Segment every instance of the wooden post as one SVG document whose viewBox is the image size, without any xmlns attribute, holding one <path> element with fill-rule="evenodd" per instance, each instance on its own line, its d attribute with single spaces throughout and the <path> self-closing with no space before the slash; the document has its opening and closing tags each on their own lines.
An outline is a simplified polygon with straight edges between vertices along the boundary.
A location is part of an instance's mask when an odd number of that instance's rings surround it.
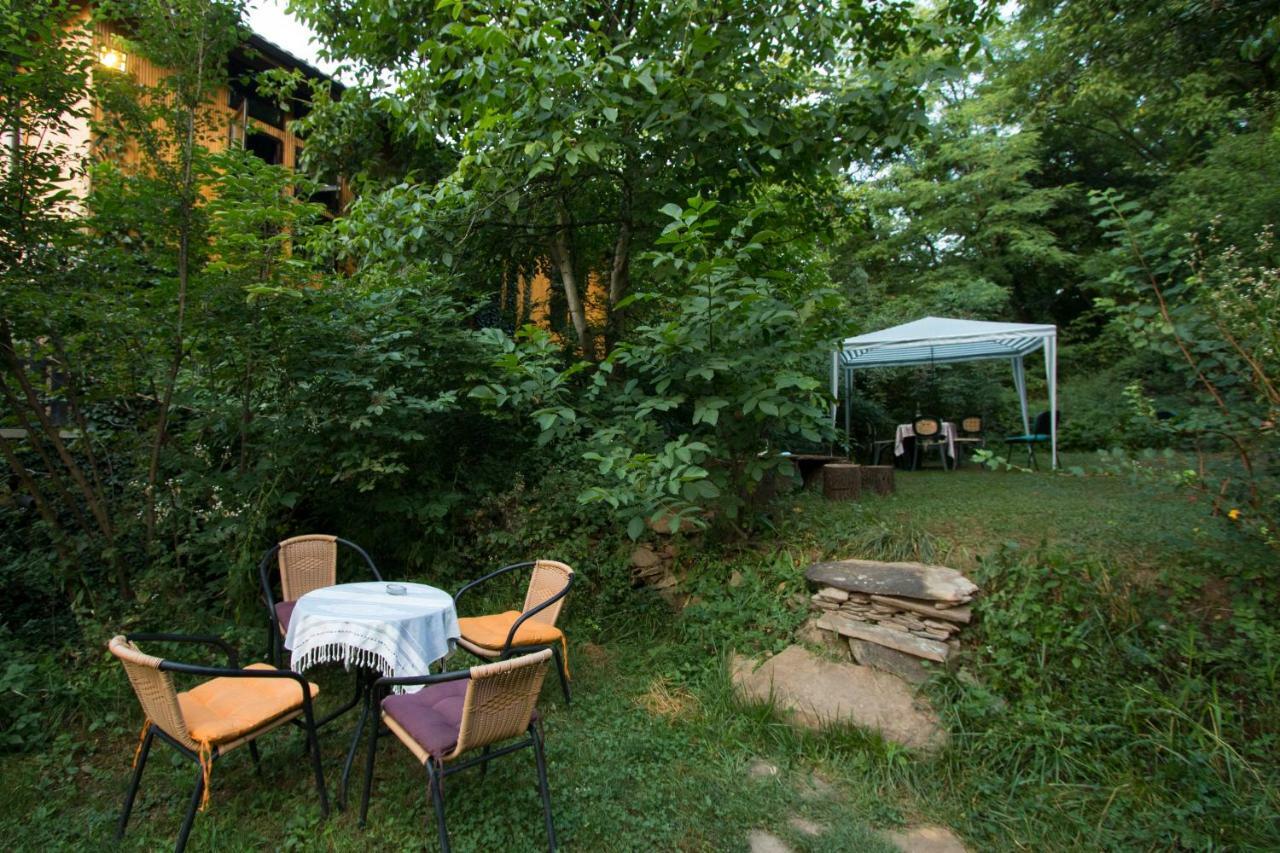
<svg viewBox="0 0 1280 853">
<path fill-rule="evenodd" d="M 881 495 L 891 494 L 895 491 L 894 472 L 894 466 L 862 466 L 861 478 L 863 483 L 869 490 Z"/>
<path fill-rule="evenodd" d="M 845 463 L 833 463 L 823 466 L 823 490 L 826 498 L 832 500 L 858 500 L 861 493 L 861 477 L 860 473 L 862 466 Z"/>
</svg>

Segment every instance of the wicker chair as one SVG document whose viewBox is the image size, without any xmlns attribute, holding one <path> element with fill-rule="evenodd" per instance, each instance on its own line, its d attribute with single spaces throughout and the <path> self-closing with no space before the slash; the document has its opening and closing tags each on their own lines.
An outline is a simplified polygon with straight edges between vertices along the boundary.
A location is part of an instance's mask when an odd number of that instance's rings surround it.
<svg viewBox="0 0 1280 853">
<path fill-rule="evenodd" d="M 117 840 L 124 835 L 152 744 L 157 735 L 198 766 L 195 784 L 175 848 L 179 853 L 184 849 L 197 811 L 207 804 L 212 763 L 239 746 L 247 744 L 256 766 L 259 760 L 256 738 L 290 721 L 304 728 L 323 815 L 328 815 L 328 804 L 317 742 L 312 700 L 320 690 L 297 673 L 258 663 L 240 669 L 235 649 L 217 637 L 190 636 L 170 634 L 134 634 L 113 637 L 108 648 L 121 662 L 147 718 L 134 764 L 134 773 L 125 798 L 117 832 Z M 224 649 L 230 662 L 227 668 L 186 664 L 146 655 L 134 644 L 139 641 L 200 643 Z M 172 672 L 211 677 L 190 690 L 177 693 L 173 679 Z"/>
<path fill-rule="evenodd" d="M 382 577 L 372 559 L 361 547 L 347 540 L 333 536 L 312 534 L 294 537 L 283 541 L 268 549 L 260 562 L 259 571 L 263 597 L 268 613 L 268 647 L 270 660 L 279 667 L 283 656 L 282 645 L 297 598 L 315 589 L 331 586 L 337 583 L 338 545 L 344 546 L 354 551 L 363 559 L 374 579 L 381 581 Z M 278 564 L 282 597 L 276 602 L 273 593 L 270 568 L 273 559 Z"/>
<path fill-rule="evenodd" d="M 563 633 L 555 624 L 565 599 L 575 579 L 575 570 L 563 563 L 547 559 L 506 566 L 463 586 L 454 596 L 456 606 L 463 594 L 482 583 L 515 570 L 533 568 L 522 610 L 484 616 L 459 619 L 461 637 L 458 641 L 459 647 L 482 659 L 501 660 L 549 648 L 553 655 L 566 704 L 571 702 L 567 661 L 567 643 Z"/>
<path fill-rule="evenodd" d="M 913 423 L 914 443 L 912 465 L 912 470 L 918 470 L 922 451 L 927 451 L 936 446 L 939 451 L 940 458 L 944 470 L 950 469 L 947 459 L 947 442 L 944 436 L 942 422 L 939 418 L 923 417 L 917 417 Z"/>
<path fill-rule="evenodd" d="M 378 679 L 365 713 L 372 713 L 373 695 L 381 688 L 410 685 L 425 685 L 421 691 L 388 696 L 381 701 L 381 721 L 425 767 L 429 793 L 435 809 L 440 846 L 447 853 L 450 849 L 443 795 L 443 781 L 447 776 L 479 764 L 483 775 L 490 760 L 530 746 L 534 752 L 549 848 L 554 852 L 556 843 L 539 720 L 535 707 L 553 653 L 545 648 L 533 654 L 443 674 Z M 370 733 L 359 825 L 366 823 L 380 727 L 375 725 Z M 463 755 L 480 748 L 480 756 L 459 762 Z M 524 735 L 528 737 L 513 743 L 503 743 Z"/>
<path fill-rule="evenodd" d="M 958 432 L 955 441 L 958 446 L 958 453 L 966 447 L 975 448 L 986 447 L 986 441 L 983 418 L 976 416 L 968 416 L 960 419 Z M 958 466 L 960 458 L 955 460 Z"/>
</svg>

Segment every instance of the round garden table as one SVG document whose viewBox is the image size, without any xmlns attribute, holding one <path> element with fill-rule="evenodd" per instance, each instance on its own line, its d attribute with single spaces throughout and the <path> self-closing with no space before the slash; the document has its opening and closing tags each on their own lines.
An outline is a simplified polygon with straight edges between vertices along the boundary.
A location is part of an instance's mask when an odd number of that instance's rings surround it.
<svg viewBox="0 0 1280 853">
<path fill-rule="evenodd" d="M 429 664 L 446 656 L 461 635 L 453 600 L 447 592 L 425 584 L 372 581 L 329 586 L 313 590 L 297 599 L 283 644 L 292 653 L 292 667 L 301 672 L 317 664 L 336 663 L 375 670 L 388 677 L 425 674 Z M 403 594 L 395 595 L 388 589 L 402 588 Z"/>
<path fill-rule="evenodd" d="M 448 655 L 461 635 L 453 598 L 445 591 L 420 583 L 373 581 L 335 585 L 316 589 L 298 598 L 290 619 L 283 645 L 292 652 L 291 667 L 299 673 L 319 664 L 338 663 L 357 670 L 363 692 L 371 691 L 377 675 L 392 677 L 427 674 L 431 663 Z M 344 804 L 347 781 L 366 717 L 362 713 L 344 765 L 339 801 Z"/>
</svg>

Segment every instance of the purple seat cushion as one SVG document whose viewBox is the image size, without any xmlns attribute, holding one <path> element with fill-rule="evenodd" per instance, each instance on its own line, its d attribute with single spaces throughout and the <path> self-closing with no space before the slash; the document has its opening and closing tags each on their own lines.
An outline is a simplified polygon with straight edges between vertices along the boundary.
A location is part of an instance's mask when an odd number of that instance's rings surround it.
<svg viewBox="0 0 1280 853">
<path fill-rule="evenodd" d="M 290 622 L 291 617 L 296 605 L 296 601 L 288 601 L 275 604 L 275 611 L 282 634 L 286 633 Z"/>
<path fill-rule="evenodd" d="M 461 722 L 466 691 L 469 683 L 467 678 L 427 686 L 415 693 L 392 695 L 383 700 L 382 709 L 431 756 L 440 758 L 451 753 L 456 746 Z"/>
</svg>

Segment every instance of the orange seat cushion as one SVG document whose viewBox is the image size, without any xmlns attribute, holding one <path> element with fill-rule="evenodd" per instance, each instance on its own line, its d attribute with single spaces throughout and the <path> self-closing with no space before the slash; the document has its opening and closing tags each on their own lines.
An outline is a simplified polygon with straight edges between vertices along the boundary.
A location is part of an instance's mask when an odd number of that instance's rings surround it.
<svg viewBox="0 0 1280 853">
<path fill-rule="evenodd" d="M 272 720 L 300 709 L 304 700 L 297 681 L 283 678 L 216 677 L 176 696 L 191 738 L 197 742 L 215 746 L 233 741 L 261 728 Z M 275 670 L 268 664 L 252 664 L 248 669 Z M 319 685 L 308 683 L 312 698 L 319 694 Z"/>
<path fill-rule="evenodd" d="M 522 615 L 520 611 L 507 611 L 502 613 L 484 616 L 462 618 L 458 620 L 462 637 L 477 646 L 500 651 L 503 647 L 513 624 Z M 530 619 L 521 625 L 512 643 L 513 646 L 543 645 L 563 642 L 563 635 L 558 627 Z"/>
</svg>

